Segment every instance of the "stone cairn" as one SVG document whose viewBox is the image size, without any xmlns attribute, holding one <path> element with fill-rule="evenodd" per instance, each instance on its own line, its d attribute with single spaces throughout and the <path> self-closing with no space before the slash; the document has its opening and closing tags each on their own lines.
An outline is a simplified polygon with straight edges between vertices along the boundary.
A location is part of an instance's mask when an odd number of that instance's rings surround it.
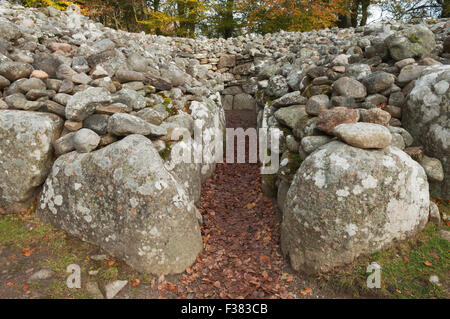
<svg viewBox="0 0 450 319">
<path fill-rule="evenodd" d="M 85 241 L 93 243 L 142 272 L 157 274 L 181 273 L 195 261 L 203 246 L 200 231 L 201 215 L 195 205 L 199 200 L 202 183 L 214 173 L 215 163 L 179 163 L 175 159 L 184 149 L 197 147 L 195 140 L 179 141 L 178 136 L 193 136 L 196 129 L 201 129 L 207 137 L 202 145 L 205 150 L 214 147 L 214 132 L 225 129 L 225 110 L 250 110 L 258 113 L 258 127 L 281 131 L 279 154 L 281 167 L 275 175 L 263 175 L 263 189 L 266 195 L 276 198 L 283 213 L 281 247 L 295 270 L 310 272 L 327 271 L 389 246 L 394 241 L 407 239 L 421 231 L 436 208 L 429 196 L 450 199 L 450 126 L 449 122 L 450 44 L 450 21 L 444 20 L 407 25 L 390 22 L 352 29 L 328 29 L 303 33 L 281 33 L 226 39 L 188 39 L 129 33 L 113 30 L 82 16 L 72 6 L 64 12 L 51 8 L 32 9 L 0 1 L 0 181 L 0 214 L 21 212 L 38 196 L 37 213 L 38 217 Z"/>
</svg>

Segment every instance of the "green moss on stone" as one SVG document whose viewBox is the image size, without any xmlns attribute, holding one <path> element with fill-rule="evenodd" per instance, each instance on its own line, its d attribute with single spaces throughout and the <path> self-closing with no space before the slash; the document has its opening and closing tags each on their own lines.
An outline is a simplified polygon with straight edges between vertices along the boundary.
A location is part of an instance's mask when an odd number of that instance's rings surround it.
<svg viewBox="0 0 450 319">
<path fill-rule="evenodd" d="M 409 39 L 410 42 L 415 43 L 419 43 L 420 41 L 420 39 L 416 36 L 418 35 L 412 34 L 411 34 L 408 39 Z"/>
<path fill-rule="evenodd" d="M 172 147 L 173 143 L 169 142 L 167 143 L 166 144 L 166 148 L 161 152 L 161 156 L 163 160 L 165 160 L 170 156 L 172 149 Z"/>
<path fill-rule="evenodd" d="M 172 101 L 172 99 L 170 98 L 164 98 L 164 105 L 166 110 L 169 114 L 169 116 L 173 116 L 178 114 L 178 110 L 174 107 L 169 107 Z"/>
</svg>

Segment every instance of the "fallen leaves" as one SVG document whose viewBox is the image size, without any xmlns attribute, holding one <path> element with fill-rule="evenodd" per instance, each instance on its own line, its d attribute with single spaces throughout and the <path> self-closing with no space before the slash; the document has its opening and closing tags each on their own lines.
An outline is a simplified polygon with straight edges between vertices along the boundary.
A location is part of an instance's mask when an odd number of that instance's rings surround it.
<svg viewBox="0 0 450 319">
<path fill-rule="evenodd" d="M 135 279 L 132 283 L 131 285 L 132 287 L 136 287 L 140 284 L 140 280 L 139 279 Z"/>
<path fill-rule="evenodd" d="M 13 282 L 8 282 L 7 285 L 9 287 L 11 287 L 15 285 L 15 283 Z"/>
<path fill-rule="evenodd" d="M 426 261 L 423 263 L 427 266 L 432 266 L 433 264 L 427 260 L 428 261 Z"/>
<path fill-rule="evenodd" d="M 181 298 L 294 298 L 298 297 L 300 289 L 291 287 L 294 283 L 294 276 L 284 271 L 286 263 L 280 253 L 279 241 L 281 224 L 271 200 L 264 198 L 261 189 L 260 169 L 259 164 L 218 164 L 214 175 L 204 185 L 199 208 L 204 220 L 201 230 L 203 239 L 204 251 L 198 256 L 195 264 L 186 268 L 176 289 L 171 289 Z M 245 128 L 248 123 L 242 116 L 235 118 L 241 123 L 234 122 L 237 126 Z M 160 285 L 161 293 L 171 292 L 170 284 Z M 227 121 L 231 120 L 227 113 Z M 229 122 L 227 127 L 233 127 Z"/>
<path fill-rule="evenodd" d="M 311 288 L 307 288 L 305 289 L 300 291 L 301 295 L 304 296 L 308 295 L 312 293 L 312 289 Z"/>
<path fill-rule="evenodd" d="M 256 208 L 256 203 L 252 202 L 254 203 L 250 203 L 244 206 L 245 209 L 249 210 L 254 208 L 255 206 Z"/>
<path fill-rule="evenodd" d="M 30 249 L 26 248 L 25 248 L 21 250 L 23 251 L 22 252 L 25 257 L 27 257 L 31 256 L 31 255 L 35 250 L 35 248 Z"/>
</svg>

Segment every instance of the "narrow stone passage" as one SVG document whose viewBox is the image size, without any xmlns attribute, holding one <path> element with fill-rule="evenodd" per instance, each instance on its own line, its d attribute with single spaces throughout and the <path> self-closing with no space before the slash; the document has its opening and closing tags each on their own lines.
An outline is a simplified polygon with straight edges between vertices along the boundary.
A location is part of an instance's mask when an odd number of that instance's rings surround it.
<svg viewBox="0 0 450 319">
<path fill-rule="evenodd" d="M 202 228 L 202 233 L 204 244 L 204 250 L 191 269 L 187 269 L 187 275 L 182 275 L 180 282 L 185 289 L 187 297 L 196 298 L 296 298 L 301 297 L 300 291 L 305 283 L 300 281 L 290 270 L 287 263 L 283 258 L 279 246 L 281 220 L 276 208 L 270 199 L 263 197 L 261 186 L 260 168 L 259 164 L 249 164 L 218 164 L 215 175 L 203 186 L 200 208 L 204 221 Z M 245 128 L 255 126 L 255 117 L 253 112 L 227 113 L 227 127 L 240 127 Z"/>
</svg>

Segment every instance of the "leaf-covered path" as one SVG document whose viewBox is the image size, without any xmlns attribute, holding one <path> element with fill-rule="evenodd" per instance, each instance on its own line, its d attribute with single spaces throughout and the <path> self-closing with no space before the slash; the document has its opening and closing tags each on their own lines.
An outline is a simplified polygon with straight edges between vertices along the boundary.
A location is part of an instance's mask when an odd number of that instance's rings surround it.
<svg viewBox="0 0 450 319">
<path fill-rule="evenodd" d="M 217 164 L 215 175 L 203 186 L 200 208 L 204 221 L 202 228 L 204 250 L 193 267 L 187 269 L 187 273 L 181 276 L 178 289 L 184 290 L 184 296 L 198 298 L 281 298 L 318 297 L 317 292 L 313 292 L 311 285 L 292 273 L 286 261 L 281 255 L 279 244 L 281 220 L 278 210 L 271 200 L 264 197 L 261 190 L 260 164 L 225 164 Z M 256 120 L 253 114 L 245 112 L 227 113 L 227 127 L 240 127 L 245 128 L 254 126 Z"/>
</svg>

